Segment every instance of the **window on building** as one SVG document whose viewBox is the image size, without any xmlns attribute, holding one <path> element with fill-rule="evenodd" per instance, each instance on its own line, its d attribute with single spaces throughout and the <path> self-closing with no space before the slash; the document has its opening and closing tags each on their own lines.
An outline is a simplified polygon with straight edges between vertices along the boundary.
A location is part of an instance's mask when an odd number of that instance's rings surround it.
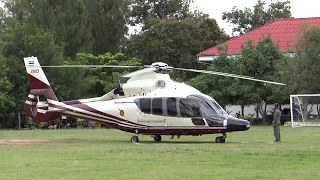
<svg viewBox="0 0 320 180">
<path fill-rule="evenodd" d="M 151 113 L 151 99 L 147 98 L 144 98 L 140 100 L 140 103 L 141 111 L 145 113 Z"/>
<path fill-rule="evenodd" d="M 160 98 L 154 98 L 152 101 L 152 113 L 155 114 L 161 115 L 163 114 L 162 103 L 162 99 Z"/>
<path fill-rule="evenodd" d="M 176 102 L 176 98 L 167 98 L 166 102 L 167 110 L 167 114 L 170 116 L 177 116 L 177 111 Z"/>
<path fill-rule="evenodd" d="M 196 101 L 188 99 L 180 99 L 179 104 L 181 115 L 183 117 L 201 117 L 201 115 L 198 103 Z"/>
</svg>

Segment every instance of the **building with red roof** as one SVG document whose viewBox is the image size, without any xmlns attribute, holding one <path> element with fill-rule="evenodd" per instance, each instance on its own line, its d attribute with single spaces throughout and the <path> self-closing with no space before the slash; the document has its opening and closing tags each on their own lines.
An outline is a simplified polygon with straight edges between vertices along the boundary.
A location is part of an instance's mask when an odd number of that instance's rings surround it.
<svg viewBox="0 0 320 180">
<path fill-rule="evenodd" d="M 272 39 L 274 43 L 279 46 L 280 49 L 284 52 L 294 51 L 294 48 L 296 40 L 296 35 L 304 24 L 311 26 L 316 26 L 320 27 L 320 17 L 315 17 L 313 18 L 299 18 L 279 19 L 268 23 L 260 27 L 250 31 L 245 34 L 231 39 L 225 42 L 213 47 L 206 50 L 197 55 L 199 62 L 212 62 L 216 56 L 217 57 L 219 53 L 217 47 L 222 45 L 227 47 L 226 53 L 232 55 L 236 55 L 241 53 L 241 46 L 245 44 L 248 39 L 252 39 L 254 44 L 260 41 L 264 37 L 268 36 L 269 34 Z"/>
</svg>

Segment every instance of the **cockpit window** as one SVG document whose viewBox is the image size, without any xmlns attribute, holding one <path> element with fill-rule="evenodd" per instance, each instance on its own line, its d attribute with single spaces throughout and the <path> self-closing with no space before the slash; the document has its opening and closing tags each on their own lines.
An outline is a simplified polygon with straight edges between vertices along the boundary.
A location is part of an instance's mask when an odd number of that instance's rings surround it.
<svg viewBox="0 0 320 180">
<path fill-rule="evenodd" d="M 197 101 L 192 100 L 188 99 L 180 99 L 179 104 L 181 115 L 183 117 L 201 117 L 200 109 Z"/>
<path fill-rule="evenodd" d="M 141 111 L 145 113 L 151 113 L 151 99 L 147 98 L 144 98 L 140 100 L 140 103 Z"/>
</svg>

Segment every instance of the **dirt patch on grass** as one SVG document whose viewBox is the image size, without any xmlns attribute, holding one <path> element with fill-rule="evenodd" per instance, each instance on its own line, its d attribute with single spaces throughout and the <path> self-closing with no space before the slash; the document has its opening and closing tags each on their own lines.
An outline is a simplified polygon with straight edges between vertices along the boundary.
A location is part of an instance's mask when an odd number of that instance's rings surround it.
<svg viewBox="0 0 320 180">
<path fill-rule="evenodd" d="M 31 139 L 18 139 L 14 140 L 0 140 L 0 144 L 29 144 L 42 143 L 49 142 L 49 140 L 32 139 Z"/>
</svg>

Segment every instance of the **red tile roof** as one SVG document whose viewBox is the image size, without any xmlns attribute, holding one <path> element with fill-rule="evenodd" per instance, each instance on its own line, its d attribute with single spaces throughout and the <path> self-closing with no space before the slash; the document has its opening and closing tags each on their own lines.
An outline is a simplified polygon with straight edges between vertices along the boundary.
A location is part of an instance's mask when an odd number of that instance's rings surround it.
<svg viewBox="0 0 320 180">
<path fill-rule="evenodd" d="M 248 38 L 252 39 L 255 44 L 265 36 L 270 34 L 272 38 L 274 43 L 278 45 L 282 51 L 294 50 L 293 46 L 295 41 L 295 35 L 296 33 L 304 23 L 306 23 L 311 26 L 316 26 L 320 27 L 320 17 L 316 17 L 312 18 L 300 18 L 280 19 L 273 21 L 253 30 L 248 32 L 245 34 L 238 37 L 233 38 L 219 45 L 227 45 L 228 47 L 227 54 L 240 54 L 241 50 L 241 45 L 245 44 Z M 212 56 L 218 54 L 217 45 L 204 51 L 197 56 Z"/>
</svg>

